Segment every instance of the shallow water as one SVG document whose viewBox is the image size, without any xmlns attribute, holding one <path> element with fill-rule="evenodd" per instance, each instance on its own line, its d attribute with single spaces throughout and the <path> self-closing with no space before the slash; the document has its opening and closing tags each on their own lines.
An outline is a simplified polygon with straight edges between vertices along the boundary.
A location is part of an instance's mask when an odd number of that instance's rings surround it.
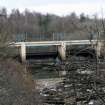
<svg viewBox="0 0 105 105">
<path fill-rule="evenodd" d="M 35 80 L 36 79 L 44 79 L 55 78 L 59 78 L 59 72 L 57 70 L 57 66 L 55 62 L 56 61 L 49 59 L 51 60 L 46 60 L 44 61 L 40 60 L 31 62 L 33 61 L 29 61 L 30 63 L 29 68 L 32 74 L 32 78 Z"/>
</svg>

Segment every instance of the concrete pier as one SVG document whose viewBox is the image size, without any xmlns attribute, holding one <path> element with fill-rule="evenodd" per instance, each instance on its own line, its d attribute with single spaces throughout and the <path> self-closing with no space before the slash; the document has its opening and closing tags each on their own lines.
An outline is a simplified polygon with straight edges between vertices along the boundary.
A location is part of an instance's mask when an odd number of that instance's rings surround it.
<svg viewBox="0 0 105 105">
<path fill-rule="evenodd" d="M 60 46 L 58 46 L 58 52 L 62 60 L 66 60 L 66 44 L 63 42 L 62 41 Z"/>
<path fill-rule="evenodd" d="M 22 62 L 25 63 L 26 61 L 26 47 L 25 43 L 22 43 L 21 45 L 20 54 Z"/>
<path fill-rule="evenodd" d="M 97 41 L 96 50 L 97 56 L 100 57 L 101 56 L 101 52 L 104 42 L 103 44 L 100 40 L 98 43 Z"/>
</svg>

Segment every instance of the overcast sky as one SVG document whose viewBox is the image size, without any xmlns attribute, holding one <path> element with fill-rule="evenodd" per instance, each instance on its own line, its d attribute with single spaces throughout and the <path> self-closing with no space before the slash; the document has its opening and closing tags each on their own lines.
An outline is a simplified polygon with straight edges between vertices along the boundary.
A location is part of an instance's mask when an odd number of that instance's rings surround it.
<svg viewBox="0 0 105 105">
<path fill-rule="evenodd" d="M 84 13 L 89 15 L 91 16 L 95 14 L 99 15 L 98 16 L 102 15 L 102 10 L 105 11 L 105 0 L 0 0 L 0 7 L 6 7 L 9 13 L 11 10 L 11 9 L 15 8 L 16 9 L 18 8 L 21 12 L 25 10 L 25 8 L 27 8 L 32 11 L 40 12 L 44 14 L 49 13 L 56 14 L 61 16 L 70 14 L 72 12 L 76 12 L 76 14 Z"/>
</svg>

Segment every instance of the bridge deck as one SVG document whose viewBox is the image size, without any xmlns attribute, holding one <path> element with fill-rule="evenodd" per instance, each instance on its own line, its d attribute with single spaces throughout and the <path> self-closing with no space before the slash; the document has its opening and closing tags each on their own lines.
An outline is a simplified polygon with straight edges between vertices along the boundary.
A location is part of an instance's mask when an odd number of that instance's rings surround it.
<svg viewBox="0 0 105 105">
<path fill-rule="evenodd" d="M 88 44 L 86 45 L 92 44 L 96 44 L 97 42 L 97 40 L 90 40 L 92 41 L 88 40 L 73 40 L 69 41 L 44 41 L 30 42 L 14 42 L 9 44 L 17 47 L 19 47 L 23 44 L 25 44 L 27 46 L 51 46 L 55 45 L 58 46 L 62 44 L 60 43 L 65 43 L 67 45 L 80 45 L 84 44 L 82 45 Z"/>
</svg>

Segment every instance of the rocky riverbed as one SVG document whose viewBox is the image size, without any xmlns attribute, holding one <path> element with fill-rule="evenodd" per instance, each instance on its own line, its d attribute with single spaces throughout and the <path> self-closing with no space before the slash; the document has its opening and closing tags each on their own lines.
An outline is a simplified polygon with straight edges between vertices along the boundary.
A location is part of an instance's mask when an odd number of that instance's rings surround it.
<svg viewBox="0 0 105 105">
<path fill-rule="evenodd" d="M 103 62 L 96 62 L 96 60 L 95 59 L 91 59 L 83 57 L 73 57 L 61 65 L 59 66 L 61 66 L 60 70 L 64 69 L 66 72 L 65 76 L 64 74 L 62 78 L 43 79 L 39 80 L 36 81 L 37 87 L 40 91 L 40 95 L 44 98 L 44 103 L 48 104 L 49 105 L 104 105 L 105 95 L 105 84 L 104 86 L 105 74 L 104 68 L 105 63 Z"/>
<path fill-rule="evenodd" d="M 52 88 L 56 87 L 56 84 L 63 81 L 63 78 L 52 78 L 50 79 L 42 79 L 34 80 L 36 85 L 36 88 L 41 91 L 42 90 L 45 88 Z"/>
</svg>

